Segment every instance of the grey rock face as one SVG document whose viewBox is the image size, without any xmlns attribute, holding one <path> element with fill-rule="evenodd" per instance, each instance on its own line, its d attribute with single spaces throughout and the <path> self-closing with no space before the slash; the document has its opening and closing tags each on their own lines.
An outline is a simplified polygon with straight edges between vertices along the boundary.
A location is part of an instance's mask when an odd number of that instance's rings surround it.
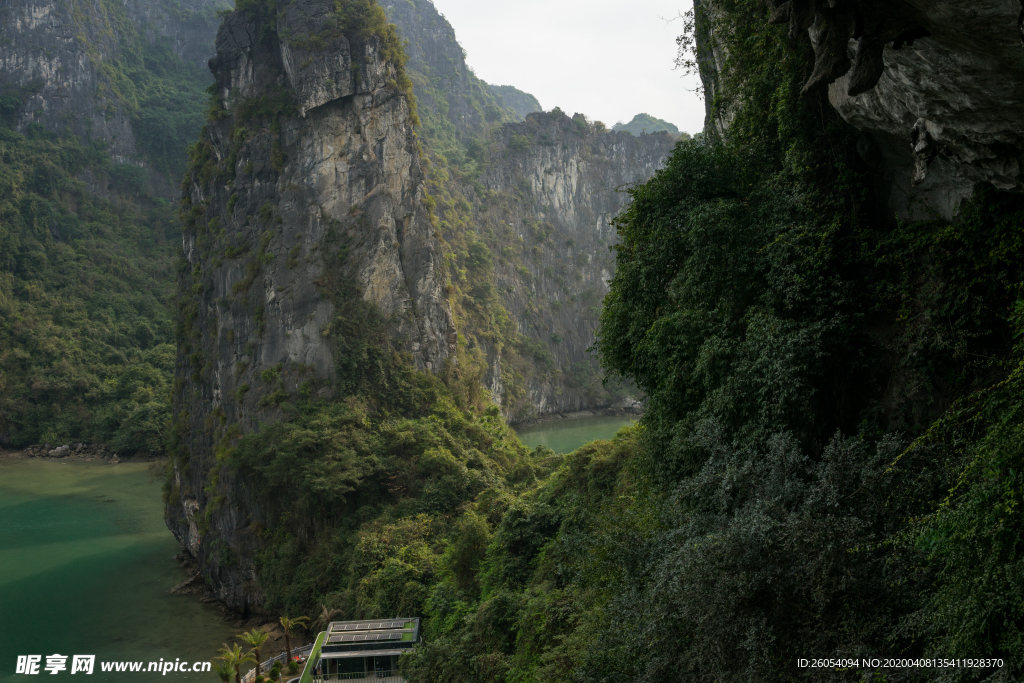
<svg viewBox="0 0 1024 683">
<path fill-rule="evenodd" d="M 977 183 L 988 183 L 1003 190 L 1024 191 L 1021 167 L 1024 133 L 1024 60 L 1021 32 L 1022 6 L 1019 0 L 852 0 L 828 3 L 815 0 L 769 0 L 770 22 L 788 24 L 794 37 L 806 30 L 815 49 L 816 66 L 806 88 L 828 86 L 829 100 L 843 118 L 865 134 L 859 149 L 889 189 L 889 206 L 904 219 L 922 219 L 955 215 L 963 200 L 972 196 Z M 718 86 L 722 63 L 712 40 L 698 51 L 702 78 L 709 94 Z M 716 14 L 717 0 L 700 0 L 696 5 L 699 25 L 712 25 Z M 719 121 L 709 117 L 709 128 L 725 129 L 728 117 L 719 112 Z"/>
<path fill-rule="evenodd" d="M 114 163 L 136 163 L 136 149 L 130 111 L 103 67 L 115 62 L 125 44 L 116 22 L 120 19 L 100 0 L 75 0 L 69 3 L 50 0 L 17 0 L 0 5 L 0 90 L 27 89 L 23 110 L 17 116 L 17 128 L 22 131 L 31 123 L 41 124 L 50 131 L 62 133 L 68 128 L 82 140 L 99 139 L 107 141 Z M 170 38 L 179 57 L 188 61 L 205 63 L 211 54 L 219 0 L 191 0 L 174 6 L 154 0 L 131 0 L 124 5 L 127 18 L 151 40 L 157 35 Z"/>
<path fill-rule="evenodd" d="M 930 35 L 898 50 L 886 47 L 883 53 L 884 69 L 876 86 L 860 95 L 849 96 L 849 74 L 829 86 L 829 99 L 846 121 L 865 132 L 882 152 L 893 177 L 891 203 L 903 216 L 924 219 L 938 213 L 948 217 L 955 214 L 962 199 L 972 196 L 975 183 L 989 183 L 1003 190 L 1024 191 L 1021 162 L 1024 151 L 1024 78 L 1024 54 L 1018 29 L 1021 6 L 1017 0 L 909 0 Z"/>
<path fill-rule="evenodd" d="M 694 0 L 695 24 L 695 44 L 698 67 L 703 89 L 705 108 L 705 133 L 709 135 L 721 135 L 728 127 L 732 119 L 732 111 L 715 111 L 714 103 L 722 88 L 720 75 L 724 69 L 728 54 L 723 44 L 716 37 L 715 25 L 720 19 L 720 14 L 715 0 Z"/>
<path fill-rule="evenodd" d="M 494 341 L 478 340 L 489 367 L 482 380 L 509 420 L 515 422 L 541 415 L 610 406 L 617 398 L 602 387 L 595 360 L 585 351 L 593 345 L 601 301 L 614 270 L 614 257 L 607 249 L 617 239 L 610 222 L 629 198 L 616 190 L 629 183 L 647 180 L 669 155 L 675 140 L 663 135 L 632 136 L 600 130 L 579 116 L 572 119 L 561 113 L 540 114 L 537 99 L 510 86 L 489 86 L 472 76 L 452 27 L 429 0 L 395 0 L 384 5 L 407 47 L 419 110 L 440 127 L 450 126 L 453 138 L 485 148 L 480 159 L 483 170 L 475 182 L 453 179 L 473 204 L 473 230 L 513 242 L 495 248 L 495 289 L 519 332 L 531 340 L 540 354 L 515 365 Z M 521 376 L 527 396 L 513 396 L 511 377 Z M 451 150 L 447 129 L 437 134 L 447 155 Z M 489 201 L 479 193 L 480 186 L 497 195 Z M 524 123 L 501 123 L 514 118 L 526 118 Z M 427 146 L 432 131 L 423 131 Z"/>
<path fill-rule="evenodd" d="M 601 304 L 614 270 L 615 258 L 609 248 L 618 241 L 611 222 L 629 200 L 625 187 L 648 180 L 662 165 L 675 145 L 675 138 L 665 133 L 634 136 L 627 132 L 609 132 L 587 122 L 582 115 L 529 114 L 525 123 L 504 125 L 498 134 L 497 151 L 481 181 L 491 191 L 517 194 L 523 198 L 507 216 L 510 237 L 522 243 L 524 272 L 499 259 L 495 281 L 503 304 L 517 322 L 519 331 L 551 352 L 553 367 L 536 366 L 525 378 L 533 414 L 505 410 L 512 422 L 535 416 L 609 406 L 614 398 L 592 383 L 580 382 L 580 374 L 596 377 L 595 361 L 587 351 L 594 343 Z M 500 404 L 504 402 L 500 358 L 496 358 L 486 382 Z M 527 149 L 516 149 L 513 138 L 533 141 Z M 539 224 L 544 225 L 540 234 L 529 226 Z"/>
<path fill-rule="evenodd" d="M 189 328 L 179 350 L 175 413 L 187 421 L 188 471 L 175 474 L 179 501 L 168 508 L 168 523 L 181 543 L 193 554 L 225 603 L 241 611 L 261 602 L 251 560 L 258 543 L 250 528 L 261 505 L 247 498 L 245 482 L 220 479 L 228 499 L 214 506 L 204 488 L 211 468 L 218 467 L 212 454 L 226 433 L 215 425 L 231 425 L 236 436 L 283 417 L 271 395 L 295 395 L 305 383 L 322 396 L 330 396 L 337 376 L 332 324 L 338 299 L 330 291 L 331 283 L 346 282 L 354 296 L 374 306 L 385 321 L 396 346 L 408 352 L 421 370 L 440 370 L 454 342 L 453 320 L 444 293 L 443 255 L 424 204 L 424 180 L 406 98 L 387 84 L 394 78 L 394 68 L 381 59 L 378 41 L 329 36 L 319 48 L 285 37 L 315 35 L 325 27 L 329 3 L 294 3 L 269 20 L 277 23 L 269 39 L 258 18 L 238 11 L 226 17 L 217 39 L 217 55 L 211 62 L 225 113 L 208 124 L 204 145 L 215 173 L 195 172 L 185 200 L 197 218 L 185 231 L 183 246 L 187 267 L 180 286 L 194 308 L 183 323 Z M 201 520 L 208 514 L 208 533 L 201 533 Z M 258 115 L 261 106 L 276 110 Z"/>
<path fill-rule="evenodd" d="M 5 3 L 0 9 L 0 79 L 4 88 L 19 87 L 30 88 L 36 91 L 27 101 L 18 121 L 18 129 L 23 130 L 31 123 L 38 123 L 55 132 L 70 128 L 82 140 L 91 136 L 110 141 L 110 149 L 115 162 L 124 162 L 135 154 L 135 144 L 129 115 L 122 103 L 110 93 L 100 93 L 104 81 L 97 68 L 102 61 L 112 59 L 120 47 L 117 33 L 109 30 L 100 0 L 71 4 L 48 0 L 28 0 L 21 2 Z"/>
</svg>

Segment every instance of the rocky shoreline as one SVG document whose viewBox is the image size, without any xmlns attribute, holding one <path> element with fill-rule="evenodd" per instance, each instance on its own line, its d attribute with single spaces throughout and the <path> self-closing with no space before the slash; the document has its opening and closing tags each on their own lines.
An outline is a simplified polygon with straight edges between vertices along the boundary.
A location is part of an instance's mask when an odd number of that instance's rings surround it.
<svg viewBox="0 0 1024 683">
<path fill-rule="evenodd" d="M 174 557 L 190 577 L 168 590 L 171 595 L 193 596 L 201 603 L 209 605 L 236 629 L 259 629 L 267 632 L 269 636 L 268 640 L 261 649 L 264 661 L 283 653 L 285 648 L 284 634 L 277 619 L 267 614 L 243 614 L 233 609 L 217 597 L 200 572 L 198 564 L 188 552 L 183 550 Z M 307 644 L 310 636 L 315 636 L 314 631 L 305 635 L 292 633 L 292 644 L 293 650 Z M 235 640 L 240 642 L 236 635 Z"/>
<path fill-rule="evenodd" d="M 34 444 L 21 449 L 0 450 L 0 457 L 9 458 L 40 458 L 89 462 L 101 461 L 108 464 L 117 464 L 121 462 L 152 462 L 162 459 L 154 454 L 145 455 L 139 454 L 132 455 L 124 454 L 119 454 L 105 444 L 70 443 L 61 445 L 45 444 Z"/>
<path fill-rule="evenodd" d="M 643 415 L 643 405 L 638 401 L 628 399 L 606 407 L 586 410 L 548 414 L 516 422 L 509 422 L 510 427 L 517 429 L 563 420 L 597 417 L 632 417 L 638 419 Z"/>
</svg>

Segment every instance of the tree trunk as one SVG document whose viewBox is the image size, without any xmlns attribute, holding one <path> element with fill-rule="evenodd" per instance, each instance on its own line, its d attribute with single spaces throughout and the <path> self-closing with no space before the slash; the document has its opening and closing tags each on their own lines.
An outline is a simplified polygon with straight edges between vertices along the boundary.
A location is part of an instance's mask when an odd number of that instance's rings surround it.
<svg viewBox="0 0 1024 683">
<path fill-rule="evenodd" d="M 259 676 L 261 673 L 261 665 L 260 652 L 258 648 L 254 648 L 255 655 L 256 659 L 256 676 Z"/>
<path fill-rule="evenodd" d="M 289 633 L 286 629 L 285 634 L 287 657 L 287 664 L 290 665 L 292 661 L 292 653 L 290 645 L 290 640 Z"/>
</svg>

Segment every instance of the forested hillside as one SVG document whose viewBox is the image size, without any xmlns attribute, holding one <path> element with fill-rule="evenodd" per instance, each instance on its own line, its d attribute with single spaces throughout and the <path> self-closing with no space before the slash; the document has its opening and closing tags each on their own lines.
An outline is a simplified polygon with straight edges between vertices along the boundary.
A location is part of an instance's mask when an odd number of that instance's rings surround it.
<svg viewBox="0 0 1024 683">
<path fill-rule="evenodd" d="M 537 112 L 525 93 L 488 86 L 469 71 L 452 29 L 427 0 L 401 0 L 385 8 L 373 0 L 246 0 L 222 16 L 210 89 L 192 40 L 169 39 L 166 27 L 212 26 L 213 8 L 95 2 L 7 7 L 0 50 L 0 438 L 5 443 L 107 441 L 120 451 L 167 449 L 166 520 L 217 598 L 239 612 L 367 618 L 422 615 L 426 642 L 401 663 L 410 682 L 459 683 L 861 680 L 1013 681 L 1024 675 L 1024 194 L 1020 194 L 1019 67 L 1017 8 L 955 0 L 905 3 L 702 0 L 681 46 L 694 46 L 708 100 L 708 129 L 695 139 L 612 131 L 581 113 Z M 627 399 L 637 388 L 646 399 L 641 424 L 565 456 L 522 446 L 506 421 Z M 998 665 L 887 669 L 863 664 L 865 658 L 996 658 Z M 32 50 L 55 75 L 65 61 L 81 69 L 48 83 L 12 66 Z M 961 110 L 917 96 L 935 83 L 961 88 Z M 854 658 L 851 666 L 801 670 L 799 658 Z"/>
<path fill-rule="evenodd" d="M 767 23 L 770 14 L 759 1 L 722 2 L 703 15 L 703 41 L 718 58 L 711 121 L 727 122 L 702 141 L 683 141 L 656 177 L 631 191 L 633 202 L 618 218 L 617 270 L 602 315 L 598 346 L 607 372 L 633 379 L 649 396 L 640 430 L 575 452 L 548 480 L 518 498 L 492 530 L 473 582 L 443 574 L 427 599 L 427 643 L 408 664 L 415 681 L 589 681 L 974 680 L 1015 680 L 1024 671 L 1024 594 L 1021 507 L 1023 350 L 1024 198 L 983 185 L 953 218 L 911 223 L 895 218 L 858 133 L 835 113 L 822 86 L 800 95 L 816 64 L 810 45 Z M 863 658 L 997 658 L 979 667 L 872 669 Z M 833 669 L 799 669 L 797 658 L 849 658 L 862 663 Z"/>
<path fill-rule="evenodd" d="M 180 249 L 180 231 L 173 199 L 186 159 L 185 150 L 201 126 L 209 77 L 188 40 L 193 34 L 211 35 L 212 7 L 178 8 L 170 18 L 162 7 L 151 7 L 147 19 L 178 32 L 173 40 L 147 24 L 117 3 L 96 2 L 88 7 L 49 5 L 33 14 L 19 3 L 5 7 L 0 82 L 0 412 L 0 440 L 19 446 L 33 443 L 106 442 L 120 452 L 163 451 L 170 413 L 169 392 L 173 374 L 174 335 L 171 311 L 173 262 Z M 60 38 L 75 25 L 80 28 L 74 40 Z M 60 84 L 44 77 L 54 71 L 62 75 Z M 22 59 L 27 51 L 46 57 L 40 60 Z"/>
<path fill-rule="evenodd" d="M 635 135 L 640 135 L 646 133 L 667 132 L 677 137 L 681 133 L 676 126 L 668 122 L 645 113 L 637 114 L 637 115 L 627 123 L 619 122 L 613 126 L 613 130 L 618 131 L 625 131 Z M 685 133 L 683 137 L 689 137 Z"/>
</svg>

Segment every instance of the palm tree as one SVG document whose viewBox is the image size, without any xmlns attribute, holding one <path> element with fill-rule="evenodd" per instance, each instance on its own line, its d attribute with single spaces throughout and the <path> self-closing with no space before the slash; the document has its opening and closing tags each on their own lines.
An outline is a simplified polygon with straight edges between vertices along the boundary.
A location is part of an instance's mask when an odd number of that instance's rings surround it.
<svg viewBox="0 0 1024 683">
<path fill-rule="evenodd" d="M 213 666 L 215 672 L 223 683 L 229 683 L 231 677 L 232 671 L 229 665 L 226 663 L 215 663 Z"/>
<path fill-rule="evenodd" d="M 309 618 L 304 616 L 295 618 L 291 618 L 287 616 L 281 616 L 280 622 L 284 632 L 286 643 L 286 650 L 288 654 L 288 663 L 291 664 L 292 660 L 292 652 L 290 644 L 290 637 L 292 629 L 309 623 Z"/>
<path fill-rule="evenodd" d="M 341 613 L 341 610 L 335 609 L 328 610 L 324 604 L 321 605 L 322 611 L 316 622 L 316 624 L 322 628 L 322 630 L 327 630 L 328 627 L 333 617 Z"/>
<path fill-rule="evenodd" d="M 250 646 L 255 655 L 256 669 L 256 675 L 262 674 L 261 667 L 260 647 L 265 643 L 269 636 L 267 632 L 254 628 L 252 631 L 241 634 L 241 639 Z"/>
<path fill-rule="evenodd" d="M 221 649 L 221 656 L 216 658 L 223 660 L 227 668 L 234 671 L 236 683 L 241 683 L 241 677 L 240 670 L 241 666 L 248 662 L 254 661 L 252 653 L 244 653 L 239 645 L 236 643 L 231 647 L 224 643 Z"/>
</svg>

